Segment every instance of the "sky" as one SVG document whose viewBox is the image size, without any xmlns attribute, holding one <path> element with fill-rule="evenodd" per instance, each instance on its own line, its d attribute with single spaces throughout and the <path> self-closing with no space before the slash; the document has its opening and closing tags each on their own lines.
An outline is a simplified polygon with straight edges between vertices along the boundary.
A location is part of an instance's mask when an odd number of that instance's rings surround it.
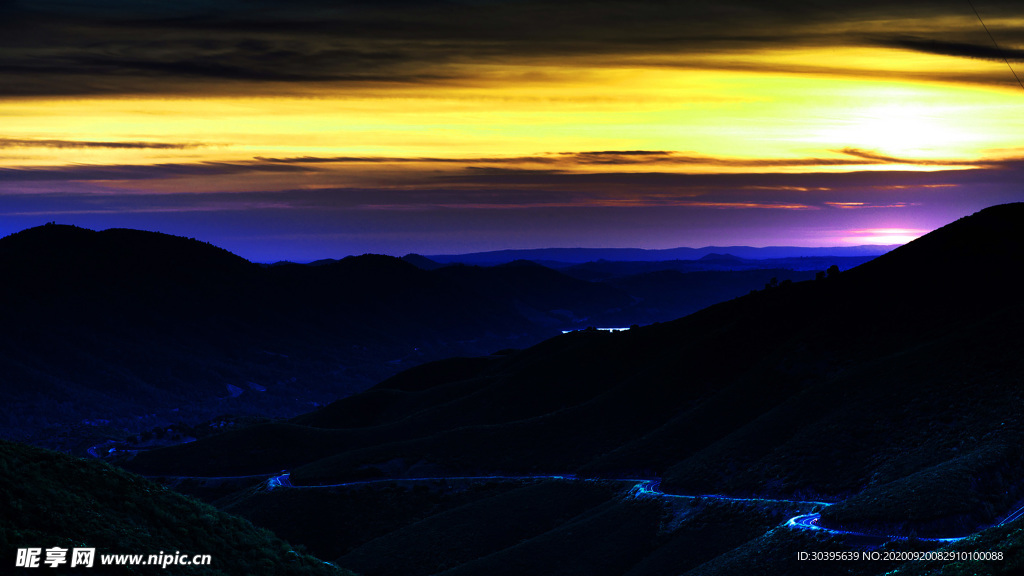
<svg viewBox="0 0 1024 576">
<path fill-rule="evenodd" d="M 1024 199 L 1024 84 L 1024 10 L 1018 1 L 825 2 L 812 0 L 683 2 L 583 1 L 223 0 L 161 2 L 141 0 L 0 0 L 0 236 L 52 221 L 98 229 L 126 226 L 207 240 L 256 262 L 303 261 L 364 253 L 435 254 L 538 247 L 823 246 L 902 243 L 986 206 Z"/>
</svg>

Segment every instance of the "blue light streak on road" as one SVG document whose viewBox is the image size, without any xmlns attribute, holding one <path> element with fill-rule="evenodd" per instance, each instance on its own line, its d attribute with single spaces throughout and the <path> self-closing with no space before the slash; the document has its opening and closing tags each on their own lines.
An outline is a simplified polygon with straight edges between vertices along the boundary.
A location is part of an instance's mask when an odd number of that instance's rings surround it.
<svg viewBox="0 0 1024 576">
<path fill-rule="evenodd" d="M 1006 518 L 997 525 L 1000 526 L 1016 520 L 1022 516 L 1024 516 L 1024 505 L 1009 514 Z"/>
<path fill-rule="evenodd" d="M 893 540 L 905 541 L 910 539 L 910 537 L 894 535 L 870 534 L 861 532 L 833 529 L 825 527 L 820 525 L 820 514 L 816 513 L 795 516 L 786 522 L 785 526 L 796 529 L 824 531 L 831 534 L 864 537 L 872 537 Z M 916 540 L 932 542 L 944 542 L 949 543 L 959 541 L 966 537 L 931 538 L 927 537 L 917 537 Z"/>
<path fill-rule="evenodd" d="M 647 498 L 709 500 L 727 502 L 761 503 L 807 505 L 825 507 L 833 504 L 821 501 L 788 500 L 763 498 L 732 497 L 715 494 L 709 495 L 685 495 L 664 493 L 660 489 L 660 480 L 638 479 L 578 478 L 574 475 L 484 476 L 461 476 L 414 478 L 386 478 L 355 481 L 322 485 L 293 485 L 290 479 L 290 473 L 285 472 L 281 474 L 269 476 L 264 489 L 271 491 L 278 488 L 311 489 L 338 488 L 377 484 L 411 482 L 478 481 L 513 481 L 556 480 L 633 483 L 627 495 L 633 498 Z M 793 529 L 821 531 L 830 534 L 903 541 L 911 539 L 906 536 L 878 534 L 828 528 L 820 524 L 821 515 L 817 512 L 799 515 L 789 519 L 783 526 Z M 963 539 L 967 536 L 942 538 L 932 537 L 916 537 L 920 541 L 952 543 Z M 1010 514 L 997 525 L 1002 525 L 1024 516 L 1024 505 Z"/>
</svg>

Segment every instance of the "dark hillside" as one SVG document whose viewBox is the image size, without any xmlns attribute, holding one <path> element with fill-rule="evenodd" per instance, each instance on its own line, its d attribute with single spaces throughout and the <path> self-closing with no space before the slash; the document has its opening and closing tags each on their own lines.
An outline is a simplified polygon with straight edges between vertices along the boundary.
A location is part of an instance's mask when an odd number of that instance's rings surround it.
<svg viewBox="0 0 1024 576">
<path fill-rule="evenodd" d="M 629 310 L 613 316 L 606 324 L 618 326 L 630 326 L 636 318 L 644 318 L 650 322 L 683 317 L 720 302 L 746 295 L 753 289 L 762 290 L 766 285 L 805 281 L 814 278 L 817 272 L 770 268 L 753 270 L 680 272 L 675 270 L 663 270 L 610 279 L 603 281 L 637 298 L 639 302 Z M 823 264 L 818 271 L 828 268 L 830 264 Z"/>
<path fill-rule="evenodd" d="M 730 254 L 712 254 L 702 258 L 693 260 L 643 261 L 611 261 L 601 260 L 565 267 L 555 267 L 559 271 L 576 278 L 593 281 L 611 281 L 658 272 L 672 271 L 682 274 L 704 273 L 705 277 L 714 277 L 716 272 L 721 273 L 723 278 L 737 277 L 737 272 L 767 270 L 781 270 L 793 272 L 815 272 L 825 270 L 833 264 L 844 270 L 860 265 L 878 256 L 813 256 L 761 259 L 747 259 L 735 257 Z"/>
<path fill-rule="evenodd" d="M 211 555 L 210 566 L 187 566 L 187 574 L 218 576 L 229 574 L 278 575 L 342 575 L 351 574 L 298 551 L 266 530 L 254 526 L 246 520 L 182 496 L 159 485 L 101 462 L 72 458 L 66 455 L 0 440 L 0 467 L 4 478 L 0 488 L 0 553 L 5 565 L 4 573 L 14 573 L 13 568 L 17 548 L 96 548 L 94 567 L 70 570 L 67 564 L 55 571 L 40 561 L 40 568 L 23 570 L 17 573 L 31 574 L 35 572 L 117 574 L 155 574 L 162 569 L 148 566 L 120 567 L 101 565 L 100 555 L 109 554 L 160 554 Z M 186 569 L 172 567 L 166 573 L 186 573 Z"/>
<path fill-rule="evenodd" d="M 259 266 L 206 243 L 157 233 L 115 229 L 98 232 L 69 226 L 45 225 L 0 239 L 0 267 L 5 271 L 0 296 L 8 305 L 0 309 L 0 391 L 6 399 L 0 410 L 0 434 L 81 450 L 75 439 L 99 436 L 101 427 L 139 431 L 176 421 L 197 422 L 223 414 L 291 415 L 360 390 L 404 368 L 447 356 L 486 354 L 496 349 L 527 346 L 575 325 L 581 319 L 630 305 L 630 297 L 611 287 L 583 282 L 540 267 L 466 268 L 427 271 L 396 258 L 367 255 L 314 265 Z"/>
</svg>

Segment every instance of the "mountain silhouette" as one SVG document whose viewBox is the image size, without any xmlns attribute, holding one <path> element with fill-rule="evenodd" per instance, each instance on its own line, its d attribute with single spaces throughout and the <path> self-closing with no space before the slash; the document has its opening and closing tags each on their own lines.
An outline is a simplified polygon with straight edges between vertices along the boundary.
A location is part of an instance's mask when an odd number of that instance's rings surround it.
<svg viewBox="0 0 1024 576">
<path fill-rule="evenodd" d="M 678 260 L 696 260 L 710 253 L 730 254 L 747 259 L 775 259 L 809 257 L 874 257 L 892 250 L 898 245 L 866 245 L 843 247 L 789 247 L 785 246 L 763 247 L 737 246 L 710 246 L 699 248 L 685 247 L 666 249 L 610 248 L 548 248 L 494 251 L 463 254 L 433 255 L 426 256 L 432 261 L 444 264 L 458 263 L 491 266 L 518 260 L 527 260 L 561 265 L 578 264 L 601 260 L 616 261 L 647 262 Z"/>
<path fill-rule="evenodd" d="M 195 421 L 225 413 L 294 414 L 310 409 L 311 402 L 324 402 L 358 391 L 401 369 L 434 359 L 532 345 L 590 316 L 629 306 L 631 298 L 613 287 L 576 280 L 544 268 L 448 268 L 429 271 L 389 256 L 364 255 L 315 265 L 258 265 L 204 242 L 152 232 L 118 229 L 98 232 L 72 226 L 46 225 L 0 238 L 0 266 L 5 272 L 0 295 L 8 305 L 0 309 L 0 389 L 6 400 L 0 411 L 0 434 L 15 438 L 31 435 L 68 436 L 67 426 L 87 422 L 132 429 L 151 427 L 167 421 Z"/>
<path fill-rule="evenodd" d="M 433 261 L 419 254 L 410 253 L 402 257 L 403 260 L 425 270 L 431 270 L 439 268 L 445 265 Z"/>
<path fill-rule="evenodd" d="M 700 261 L 711 262 L 742 262 L 745 260 L 731 254 L 709 253 L 699 258 Z"/>
</svg>

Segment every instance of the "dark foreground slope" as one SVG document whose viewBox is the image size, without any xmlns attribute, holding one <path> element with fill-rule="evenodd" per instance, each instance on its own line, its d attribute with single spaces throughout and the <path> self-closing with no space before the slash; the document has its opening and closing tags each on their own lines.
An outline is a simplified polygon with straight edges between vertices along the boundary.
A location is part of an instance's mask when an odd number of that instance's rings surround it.
<svg viewBox="0 0 1024 576">
<path fill-rule="evenodd" d="M 369 391 L 289 422 L 237 431 L 194 444 L 140 455 L 130 466 L 151 473 L 227 474 L 292 469 L 294 482 L 312 484 L 367 477 L 460 474 L 567 472 L 596 476 L 660 475 L 669 490 L 817 496 L 848 501 L 828 511 L 826 520 L 838 525 L 911 527 L 922 533 L 968 532 L 993 521 L 1024 496 L 1020 374 L 1024 372 L 1024 313 L 1015 282 L 1024 260 L 1024 204 L 985 209 L 862 266 L 827 279 L 780 286 L 716 306 L 674 322 L 617 333 L 578 332 L 559 337 L 512 356 L 425 367 L 384 382 Z"/>
<path fill-rule="evenodd" d="M 245 574 L 260 575 L 336 575 L 351 574 L 304 553 L 297 552 L 286 542 L 242 519 L 180 495 L 157 484 L 97 461 L 88 461 L 24 445 L 0 441 L 0 561 L 4 566 L 2 573 L 115 574 L 184 574 L 218 576 Z M 210 555 L 209 566 L 174 566 L 164 569 L 152 566 L 102 566 L 101 555 L 122 555 L 160 555 L 185 555 L 191 560 L 197 555 Z M 44 564 L 46 553 L 41 555 L 39 567 L 16 572 L 14 567 L 18 548 L 55 548 L 67 549 L 66 563 L 56 570 Z M 93 567 L 70 569 L 70 550 L 77 547 L 96 549 Z"/>
<path fill-rule="evenodd" d="M 628 305 L 631 298 L 615 288 L 579 281 L 541 267 L 461 268 L 426 271 L 395 258 L 380 256 L 353 257 L 321 266 L 291 265 L 259 266 L 209 244 L 163 234 L 115 229 L 99 232 L 68 226 L 46 225 L 0 239 L 0 300 L 0 392 L 6 401 L 0 407 L 0 436 L 17 437 L 53 428 L 65 434 L 72 422 L 147 429 L 166 421 L 209 418 L 223 413 L 294 414 L 310 409 L 312 401 L 329 401 L 362 389 L 404 367 L 457 354 L 485 354 L 497 349 L 531 345 L 588 316 Z M 147 413 L 162 416 L 140 422 Z"/>
</svg>

